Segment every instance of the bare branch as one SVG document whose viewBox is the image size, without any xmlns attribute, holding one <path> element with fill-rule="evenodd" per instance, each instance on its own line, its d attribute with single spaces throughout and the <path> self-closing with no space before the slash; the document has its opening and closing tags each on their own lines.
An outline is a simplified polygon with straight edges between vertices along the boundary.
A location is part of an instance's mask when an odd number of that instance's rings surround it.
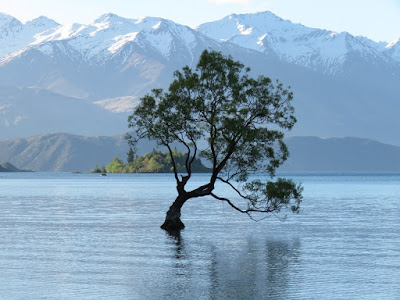
<svg viewBox="0 0 400 300">
<path fill-rule="evenodd" d="M 217 163 L 217 156 L 214 145 L 215 141 L 215 134 L 216 130 L 215 125 L 214 126 L 210 126 L 211 131 L 210 134 L 210 145 L 213 158 L 213 171 L 215 171 Z"/>
<path fill-rule="evenodd" d="M 215 195 L 214 193 L 210 193 L 210 195 L 214 197 L 215 199 L 227 202 L 230 206 L 241 213 L 244 213 L 248 215 L 251 219 L 255 221 L 260 221 L 270 216 L 268 216 L 260 219 L 256 219 L 250 214 L 253 213 L 272 213 L 275 211 L 274 209 L 269 207 L 263 210 L 259 209 L 249 209 L 243 210 L 238 207 L 232 203 L 229 199 Z"/>
<path fill-rule="evenodd" d="M 190 172 L 191 172 L 192 165 L 194 161 L 196 158 L 197 154 L 197 150 L 198 150 L 196 141 L 194 140 L 192 136 L 189 137 L 192 143 L 194 148 L 194 152 L 192 157 L 190 161 L 189 160 L 189 164 Z"/>
<path fill-rule="evenodd" d="M 251 200 L 251 198 L 242 194 L 237 188 L 232 185 L 229 181 L 224 179 L 220 177 L 217 177 L 218 180 L 222 181 L 222 182 L 227 184 L 241 197 L 248 200 Z"/>
<path fill-rule="evenodd" d="M 185 142 L 183 137 L 177 137 L 177 140 L 181 143 L 187 148 L 187 152 L 185 162 L 185 167 L 188 175 L 191 176 L 191 169 L 189 165 L 189 161 L 191 152 L 190 146 Z"/>
<path fill-rule="evenodd" d="M 178 175 L 177 169 L 175 161 L 173 154 L 173 152 L 169 144 L 166 144 L 167 149 L 168 148 L 171 159 L 172 165 L 173 165 L 174 175 L 178 185 L 179 185 L 180 181 Z"/>
<path fill-rule="evenodd" d="M 229 199 L 222 197 L 220 197 L 216 195 L 213 193 L 209 194 L 214 197 L 214 198 L 218 200 L 225 201 L 233 208 L 241 213 L 247 213 L 247 211 L 245 211 L 239 208 L 232 203 Z"/>
<path fill-rule="evenodd" d="M 227 153 L 225 157 L 218 165 L 213 172 L 210 182 L 211 182 L 214 184 L 216 180 L 218 175 L 225 166 L 227 162 L 234 152 L 237 143 L 233 141 L 231 141 L 231 142 L 227 148 Z"/>
</svg>

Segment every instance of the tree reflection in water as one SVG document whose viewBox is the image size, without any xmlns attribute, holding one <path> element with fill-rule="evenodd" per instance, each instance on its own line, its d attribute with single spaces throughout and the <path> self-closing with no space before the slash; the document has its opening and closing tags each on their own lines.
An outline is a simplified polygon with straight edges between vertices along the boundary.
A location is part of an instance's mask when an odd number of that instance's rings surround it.
<svg viewBox="0 0 400 300">
<path fill-rule="evenodd" d="M 288 296 L 287 294 L 292 277 L 291 274 L 296 273 L 296 267 L 298 268 L 300 264 L 300 243 L 297 241 L 290 243 L 279 241 L 267 241 L 265 249 L 266 250 L 265 254 L 268 274 L 267 279 L 267 291 L 268 299 L 280 299 L 283 295 Z"/>
<path fill-rule="evenodd" d="M 287 299 L 294 290 L 290 287 L 295 287 L 296 279 L 291 276 L 296 274 L 300 266 L 300 244 L 298 240 L 281 240 L 253 239 L 232 241 L 231 246 L 210 244 L 206 242 L 195 243 L 192 241 L 186 244 L 180 232 L 175 234 L 169 234 L 170 241 L 174 243 L 174 253 L 175 261 L 172 267 L 173 271 L 169 278 L 170 283 L 164 294 L 164 298 L 191 299 Z"/>
</svg>

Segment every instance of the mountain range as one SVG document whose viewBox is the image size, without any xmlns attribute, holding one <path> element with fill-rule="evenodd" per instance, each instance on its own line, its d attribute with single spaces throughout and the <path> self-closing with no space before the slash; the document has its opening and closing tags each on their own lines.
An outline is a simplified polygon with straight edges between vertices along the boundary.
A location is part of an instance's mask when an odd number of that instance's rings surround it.
<svg viewBox="0 0 400 300">
<path fill-rule="evenodd" d="M 129 148 L 123 135 L 112 136 L 90 137 L 61 133 L 53 133 L 25 138 L 11 139 L 0 141 L 0 162 L 10 162 L 18 168 L 36 171 L 68 172 L 75 171 L 87 172 L 98 164 L 98 168 L 102 165 L 106 166 L 116 156 L 126 161 Z M 278 172 L 388 172 L 400 172 L 400 147 L 380 143 L 369 139 L 351 138 L 339 138 L 323 139 L 315 137 L 289 137 L 285 141 L 290 150 L 289 159 L 279 168 Z M 152 151 L 157 144 L 143 141 L 139 146 L 137 156 Z"/>
<path fill-rule="evenodd" d="M 262 74 L 281 81 L 286 86 L 291 86 L 295 96 L 294 104 L 298 121 L 291 135 L 304 135 L 324 137 L 358 136 L 393 144 L 400 145 L 400 137 L 394 129 L 400 127 L 400 119 L 396 116 L 400 108 L 400 41 L 375 42 L 364 37 L 307 27 L 284 20 L 270 12 L 262 12 L 253 14 L 231 15 L 217 21 L 203 24 L 194 29 L 160 18 L 126 19 L 113 14 L 106 14 L 87 24 L 61 25 L 46 17 L 40 17 L 24 24 L 9 15 L 0 14 L 0 139 L 22 137 L 59 131 L 87 136 L 102 135 L 114 135 L 126 131 L 126 118 L 140 97 L 154 88 L 167 88 L 172 78 L 173 71 L 185 65 L 195 66 L 199 56 L 204 49 L 211 49 L 223 52 L 251 67 L 254 75 Z"/>
<path fill-rule="evenodd" d="M 35 171 L 50 171 L 54 172 L 67 171 L 88 171 L 97 164 L 108 164 L 115 155 L 125 159 L 128 146 L 122 135 L 110 137 L 90 137 L 61 133 L 53 133 L 25 138 L 11 139 L 0 141 L 0 162 L 9 162 L 22 169 L 27 169 Z"/>
<path fill-rule="evenodd" d="M 352 137 L 323 139 L 315 137 L 292 137 L 285 140 L 290 150 L 290 155 L 287 161 L 280 167 L 279 172 L 296 172 L 300 173 L 304 172 L 319 173 L 350 173 L 355 172 L 374 173 L 379 172 L 383 173 L 390 172 L 400 172 L 400 147 L 377 142 L 369 139 L 353 138 Z"/>
</svg>

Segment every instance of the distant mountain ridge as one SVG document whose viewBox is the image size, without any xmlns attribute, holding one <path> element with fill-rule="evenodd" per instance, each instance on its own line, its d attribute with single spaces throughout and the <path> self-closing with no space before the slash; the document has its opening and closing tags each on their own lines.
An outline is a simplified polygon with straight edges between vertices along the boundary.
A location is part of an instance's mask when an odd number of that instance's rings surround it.
<svg viewBox="0 0 400 300">
<path fill-rule="evenodd" d="M 140 19 L 126 19 L 110 13 L 101 16 L 88 25 L 76 24 L 69 26 L 64 26 L 44 17 L 40 18 L 48 20 L 43 25 L 32 30 L 30 23 L 23 25 L 17 20 L 3 14 L 4 22 L 0 18 L 0 26 L 7 32 L 18 31 L 12 36 L 17 40 L 21 41 L 16 46 L 20 46 L 19 52 L 3 50 L 3 63 L 30 49 L 36 49 L 47 55 L 54 56 L 60 50 L 69 55 L 73 55 L 75 59 L 80 59 L 95 64 L 103 64 L 117 53 L 126 54 L 131 50 L 123 48 L 129 44 L 135 44 L 141 47 L 151 47 L 157 49 L 160 54 L 167 58 L 171 54 L 172 48 L 177 47 L 185 48 L 190 52 L 195 48 L 198 37 L 207 43 L 205 36 L 197 35 L 195 31 L 186 26 L 180 25 L 168 20 L 161 18 L 148 17 Z M 23 41 L 18 33 L 22 33 L 28 37 L 29 33 L 33 35 Z M 175 36 L 184 36 L 185 38 L 176 39 Z M 37 23 L 38 19 L 31 21 Z"/>
<path fill-rule="evenodd" d="M 89 137 L 60 133 L 52 133 L 26 138 L 4 140 L 0 142 L 0 161 L 8 161 L 20 169 L 29 169 L 35 171 L 50 171 L 55 172 L 88 171 L 96 165 L 100 166 L 109 164 L 116 155 L 125 161 L 129 147 L 123 135 L 107 137 Z M 322 139 L 314 137 L 292 137 L 286 139 L 290 154 L 289 159 L 279 168 L 278 172 L 400 172 L 400 147 L 384 144 L 367 139 L 351 138 L 338 138 Z M 156 143 L 143 142 L 139 146 L 138 156 L 150 152 L 156 147 Z"/>
<path fill-rule="evenodd" d="M 364 37 L 355 37 L 349 34 L 311 28 L 283 20 L 269 11 L 255 14 L 231 15 L 221 20 L 201 25 L 195 30 L 166 19 L 149 17 L 138 19 L 123 18 L 113 14 L 106 14 L 85 25 L 79 24 L 63 26 L 45 17 L 41 17 L 25 24 L 8 15 L 0 14 L 0 139 L 22 137 L 53 132 L 66 132 L 85 136 L 114 135 L 127 130 L 127 118 L 140 98 L 154 88 L 167 88 L 173 77 L 173 72 L 186 65 L 194 68 L 203 49 L 220 51 L 252 68 L 252 75 L 264 75 L 281 81 L 284 86 L 291 86 L 294 93 L 294 104 L 298 122 L 290 134 L 296 136 L 359 136 L 400 146 L 400 137 L 392 128 L 400 128 L 400 118 L 396 115 L 400 108 L 400 51 L 399 40 L 389 43 L 377 43 Z"/>
<path fill-rule="evenodd" d="M 381 143 L 369 139 L 353 138 L 349 137 L 345 138 L 335 138 L 323 139 L 315 137 L 292 137 L 286 139 L 287 146 L 289 147 L 290 153 L 289 159 L 285 162 L 279 170 L 281 172 L 312 172 L 316 173 L 323 172 L 323 173 L 336 172 L 344 173 L 349 172 L 400 172 L 400 147 Z"/>
<path fill-rule="evenodd" d="M 3 88 L 0 88 L 0 130 L 2 137 L 9 138 L 20 136 L 22 132 L 26 136 L 51 132 L 61 132 L 66 131 L 72 133 L 80 133 L 88 136 L 97 134 L 100 128 L 105 134 L 112 135 L 120 133 L 126 126 L 127 117 L 112 113 L 102 108 L 87 101 L 65 96 L 41 89 L 35 88 Z"/>
<path fill-rule="evenodd" d="M 122 135 L 111 137 L 89 137 L 60 133 L 51 133 L 49 134 L 35 136 L 27 138 L 13 139 L 0 141 L 0 161 L 8 161 L 20 168 L 29 169 L 35 171 L 50 171 L 54 172 L 69 171 L 88 171 L 97 164 L 106 164 L 115 156 L 125 157 L 125 154 L 128 150 L 128 146 Z"/>
<path fill-rule="evenodd" d="M 29 64 L 34 71 L 32 77 L 26 76 L 25 80 L 16 80 L 17 84 L 25 86 L 29 84 L 38 87 L 47 89 L 69 96 L 94 100 L 140 94 L 144 93 L 143 88 L 147 91 L 156 86 L 162 74 L 168 74 L 170 79 L 175 68 L 188 64 L 193 65 L 203 49 L 210 48 L 219 48 L 219 43 L 187 27 L 165 19 L 148 17 L 139 20 L 123 18 L 111 13 L 100 16 L 88 25 L 76 24 L 69 26 L 63 26 L 49 20 L 40 29 L 34 30 L 25 29 L 29 24 L 15 26 L 21 22 L 9 16 L 5 16 L 7 21 L 2 23 L 0 18 L 0 31 L 2 26 L 7 35 L 0 33 L 0 48 L 6 49 L 0 54 L 0 71 L 9 67 L 13 69 Z M 7 49 L 7 44 L 15 44 L 14 48 Z M 89 83 L 87 79 L 95 79 L 99 82 Z M 19 32 L 28 32 L 32 34 L 20 34 Z M 172 69 L 167 68 L 170 64 L 174 65 Z M 140 79 L 127 81 L 135 77 Z M 12 83 L 4 78 L 7 82 Z"/>
<path fill-rule="evenodd" d="M 308 27 L 282 19 L 270 12 L 261 12 L 253 14 L 233 14 L 218 21 L 206 23 L 199 26 L 197 30 L 202 33 L 217 40 L 238 45 L 242 47 L 249 48 L 267 54 L 273 54 L 277 56 L 283 61 L 300 65 L 315 70 L 332 74 L 344 72 L 347 62 L 354 56 L 373 64 L 379 64 L 390 69 L 392 65 L 398 67 L 400 63 L 400 57 L 399 53 L 400 45 L 399 40 L 388 43 L 378 43 L 363 37 L 354 36 L 346 32 L 337 33 L 337 32 Z"/>
<path fill-rule="evenodd" d="M 147 17 L 140 19 L 124 18 L 111 13 L 105 14 L 88 24 L 61 25 L 46 17 L 40 17 L 24 24 L 11 16 L 0 13 L 0 53 L 2 64 L 9 62 L 31 49 L 35 49 L 49 56 L 55 56 L 61 52 L 76 59 L 89 62 L 89 64 L 105 64 L 117 54 L 124 56 L 122 63 L 134 52 L 132 47 L 138 46 L 149 51 L 151 47 L 165 59 L 172 59 L 174 52 L 178 50 L 193 62 L 195 58 L 195 49 L 197 45 L 212 47 L 217 46 L 209 38 L 226 43 L 231 43 L 269 55 L 273 53 L 285 62 L 294 63 L 312 69 L 320 69 L 328 73 L 336 72 L 343 66 L 348 56 L 355 53 L 362 58 L 381 63 L 400 65 L 400 38 L 388 43 L 376 42 L 364 37 L 352 35 L 346 32 L 337 32 L 308 27 L 281 19 L 270 11 L 251 14 L 232 14 L 220 20 L 201 24 L 195 30 L 162 18 Z M 136 63 L 142 63 L 139 59 Z"/>
</svg>

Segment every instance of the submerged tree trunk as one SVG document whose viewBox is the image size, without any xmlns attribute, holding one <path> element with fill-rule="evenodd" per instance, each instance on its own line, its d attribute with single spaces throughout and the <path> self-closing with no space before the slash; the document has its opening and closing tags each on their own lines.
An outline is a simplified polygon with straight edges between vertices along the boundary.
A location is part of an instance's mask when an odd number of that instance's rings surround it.
<svg viewBox="0 0 400 300">
<path fill-rule="evenodd" d="M 183 229 L 185 226 L 180 219 L 181 213 L 181 209 L 183 205 L 183 204 L 190 198 L 185 195 L 179 195 L 169 209 L 166 215 L 165 221 L 164 222 L 161 226 L 161 228 L 166 230 L 169 231 L 174 231 Z"/>
</svg>

